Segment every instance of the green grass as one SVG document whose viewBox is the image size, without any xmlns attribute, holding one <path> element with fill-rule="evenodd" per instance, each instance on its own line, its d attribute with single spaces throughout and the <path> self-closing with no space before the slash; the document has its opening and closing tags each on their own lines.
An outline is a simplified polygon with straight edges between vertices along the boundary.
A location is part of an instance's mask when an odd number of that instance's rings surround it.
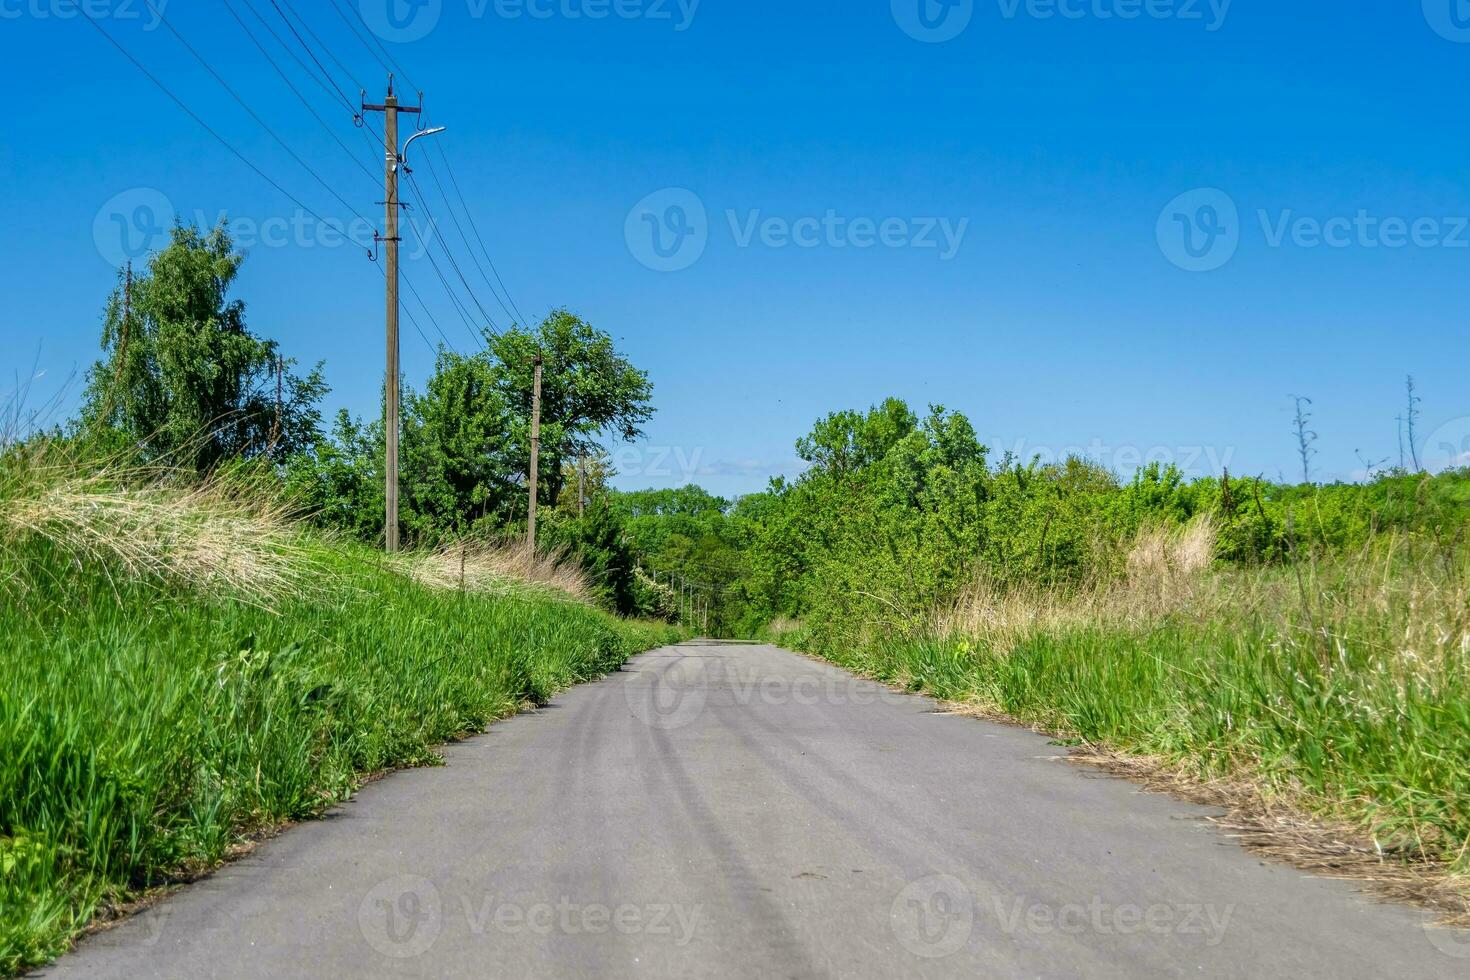
<svg viewBox="0 0 1470 980">
<path fill-rule="evenodd" d="M 304 539 L 293 545 L 294 586 L 265 604 L 230 597 L 229 590 L 119 572 L 120 565 L 24 530 L 0 538 L 0 632 L 6 637 L 0 666 L 0 973 L 13 973 L 57 956 L 100 908 L 219 862 L 251 831 L 314 816 L 350 795 L 366 773 L 436 762 L 434 748 L 566 687 L 615 669 L 632 654 L 677 639 L 669 628 L 623 621 L 545 592 L 492 596 L 427 588 L 389 570 L 368 550 Z"/>
<path fill-rule="evenodd" d="M 985 613 L 958 617 L 966 628 L 855 644 L 820 631 L 790 638 L 849 669 L 948 700 L 974 703 L 1050 732 L 1131 753 L 1161 758 L 1197 777 L 1248 779 L 1262 795 L 1323 818 L 1349 822 L 1370 833 L 1384 850 L 1461 875 L 1470 871 L 1470 604 L 1470 563 L 1460 555 L 1377 555 L 1313 566 L 1298 578 L 1295 570 L 1215 571 L 1188 585 L 1155 582 L 1118 586 L 1118 593 L 1056 599 L 1033 595 L 985 606 Z"/>
</svg>

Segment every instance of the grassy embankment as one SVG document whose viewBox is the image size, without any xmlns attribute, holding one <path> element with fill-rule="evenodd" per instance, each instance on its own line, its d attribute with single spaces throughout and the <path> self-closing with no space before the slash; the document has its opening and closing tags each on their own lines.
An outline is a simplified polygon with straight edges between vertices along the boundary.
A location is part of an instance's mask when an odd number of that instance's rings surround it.
<svg viewBox="0 0 1470 980">
<path fill-rule="evenodd" d="M 1430 902 L 1453 919 L 1470 920 L 1470 611 L 1470 550 L 1463 545 L 1384 536 L 1358 554 L 1267 569 L 1224 568 L 1211 563 L 1213 536 L 1207 523 L 1180 531 L 1144 534 L 1128 557 L 1126 577 L 1087 588 L 1001 592 L 981 586 L 934 616 L 865 642 L 808 624 L 785 640 L 861 673 L 1017 721 L 1110 752 L 1146 761 L 1135 770 L 1193 796 L 1236 808 L 1237 826 L 1262 847 L 1308 866 L 1378 881 L 1383 888 Z"/>
<path fill-rule="evenodd" d="M 555 562 L 528 563 L 491 548 L 411 556 L 392 562 L 370 550 L 311 536 L 247 489 L 173 482 L 166 474 L 121 473 L 13 451 L 0 455 L 0 804 L 0 971 L 6 975 L 53 957 L 97 915 L 150 889 L 211 868 L 259 830 L 314 816 L 350 795 L 368 773 L 436 762 L 434 748 L 566 687 L 616 669 L 629 655 L 675 639 L 670 628 L 618 620 L 575 600 L 577 574 Z"/>
</svg>

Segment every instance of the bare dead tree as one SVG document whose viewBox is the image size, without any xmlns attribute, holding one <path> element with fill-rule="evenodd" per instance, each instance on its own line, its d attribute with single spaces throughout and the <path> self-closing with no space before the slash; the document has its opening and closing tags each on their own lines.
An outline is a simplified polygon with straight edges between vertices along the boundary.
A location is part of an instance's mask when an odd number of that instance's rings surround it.
<svg viewBox="0 0 1470 980">
<path fill-rule="evenodd" d="M 1360 450 L 1355 449 L 1355 455 L 1363 466 L 1365 475 L 1365 482 L 1372 482 L 1375 470 L 1384 467 L 1389 461 L 1388 456 L 1376 461 L 1368 459 Z"/>
<path fill-rule="evenodd" d="M 1310 469 L 1311 458 L 1318 452 L 1312 447 L 1319 435 L 1308 427 L 1313 415 L 1306 409 L 1313 404 L 1312 399 L 1302 396 L 1292 396 L 1295 404 L 1294 430 L 1298 443 L 1298 450 L 1301 458 L 1303 478 L 1304 483 L 1311 484 Z"/>
<path fill-rule="evenodd" d="M 1422 400 L 1417 396 L 1415 384 L 1413 377 L 1409 375 L 1406 380 L 1407 404 L 1407 413 L 1406 420 L 1408 449 L 1415 472 L 1423 472 L 1418 455 L 1416 436 L 1416 426 L 1420 414 L 1419 405 Z"/>
</svg>

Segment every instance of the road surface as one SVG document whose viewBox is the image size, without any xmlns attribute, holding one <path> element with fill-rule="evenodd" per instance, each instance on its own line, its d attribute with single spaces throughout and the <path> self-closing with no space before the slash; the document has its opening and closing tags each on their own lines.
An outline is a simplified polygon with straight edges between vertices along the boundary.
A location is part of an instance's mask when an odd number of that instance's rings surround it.
<svg viewBox="0 0 1470 980">
<path fill-rule="evenodd" d="M 1209 812 L 1060 761 L 1065 751 L 1028 732 L 940 713 L 928 699 L 897 694 L 775 648 L 695 642 L 645 655 L 619 674 L 568 692 L 544 710 L 514 718 L 446 751 L 447 768 L 408 771 L 373 784 L 325 820 L 302 825 L 141 915 L 94 937 L 43 973 L 55 978 L 494 977 L 1288 977 L 1470 977 L 1470 935 L 1430 929 L 1416 910 L 1374 903 L 1348 885 L 1260 862 L 1201 820 Z"/>
</svg>

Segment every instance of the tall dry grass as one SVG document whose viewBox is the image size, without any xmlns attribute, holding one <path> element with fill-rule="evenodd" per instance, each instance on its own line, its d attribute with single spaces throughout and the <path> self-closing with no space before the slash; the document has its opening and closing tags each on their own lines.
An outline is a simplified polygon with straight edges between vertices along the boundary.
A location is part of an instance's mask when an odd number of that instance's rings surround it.
<svg viewBox="0 0 1470 980">
<path fill-rule="evenodd" d="M 244 476 L 218 475 L 202 478 L 164 466 L 140 466 L 119 460 L 79 457 L 59 445 L 42 440 L 0 449 L 0 548 L 19 554 L 39 540 L 77 564 L 100 568 L 118 582 L 149 581 L 183 586 L 203 593 L 265 605 L 311 587 L 326 540 L 308 539 L 290 501 Z M 582 568 L 562 550 L 530 552 L 523 539 L 454 541 L 435 549 L 405 552 L 389 562 L 391 570 L 430 587 L 508 596 L 532 587 L 590 604 L 592 586 Z"/>
<path fill-rule="evenodd" d="M 478 540 L 465 539 L 449 543 L 432 550 L 406 553 L 398 559 L 397 566 L 403 574 L 431 588 L 497 595 L 513 594 L 527 587 L 552 590 L 579 602 L 592 603 L 592 585 L 585 571 L 563 549 L 532 551 L 525 539 Z"/>
<path fill-rule="evenodd" d="M 166 468 L 130 465 L 115 459 L 93 460 L 78 457 L 50 442 L 8 446 L 0 455 L 0 546 L 14 554 L 42 541 L 79 565 L 95 565 L 119 580 L 163 581 L 262 604 L 301 586 L 308 579 L 311 561 L 289 507 L 238 478 L 187 479 Z"/>
<path fill-rule="evenodd" d="M 1329 661 L 1347 644 L 1371 648 L 1384 670 L 1402 678 L 1432 679 L 1470 653 L 1470 552 L 1434 550 L 1397 534 L 1373 540 L 1357 554 L 1331 559 L 1304 559 L 1291 566 L 1267 568 L 1216 567 L 1212 561 L 1217 530 L 1207 518 L 1174 529 L 1151 528 L 1141 531 L 1126 554 L 1123 576 L 1068 588 L 1002 588 L 989 579 L 976 579 L 955 602 L 933 612 L 928 633 L 944 638 L 968 637 L 1001 652 L 1033 638 L 1090 629 L 1142 634 L 1168 624 L 1246 626 L 1270 629 L 1292 643 L 1312 645 Z"/>
<path fill-rule="evenodd" d="M 1157 527 L 1140 530 L 1121 564 L 1126 571 L 1123 576 L 1058 587 L 1004 587 L 987 577 L 976 578 L 952 604 L 934 610 L 929 632 L 942 637 L 961 636 L 983 640 L 1001 649 L 1028 637 L 1088 626 L 1143 628 L 1183 609 L 1199 609 L 1201 602 L 1219 598 L 1218 581 L 1209 578 L 1217 532 L 1213 522 L 1206 517 L 1179 528 Z"/>
</svg>

